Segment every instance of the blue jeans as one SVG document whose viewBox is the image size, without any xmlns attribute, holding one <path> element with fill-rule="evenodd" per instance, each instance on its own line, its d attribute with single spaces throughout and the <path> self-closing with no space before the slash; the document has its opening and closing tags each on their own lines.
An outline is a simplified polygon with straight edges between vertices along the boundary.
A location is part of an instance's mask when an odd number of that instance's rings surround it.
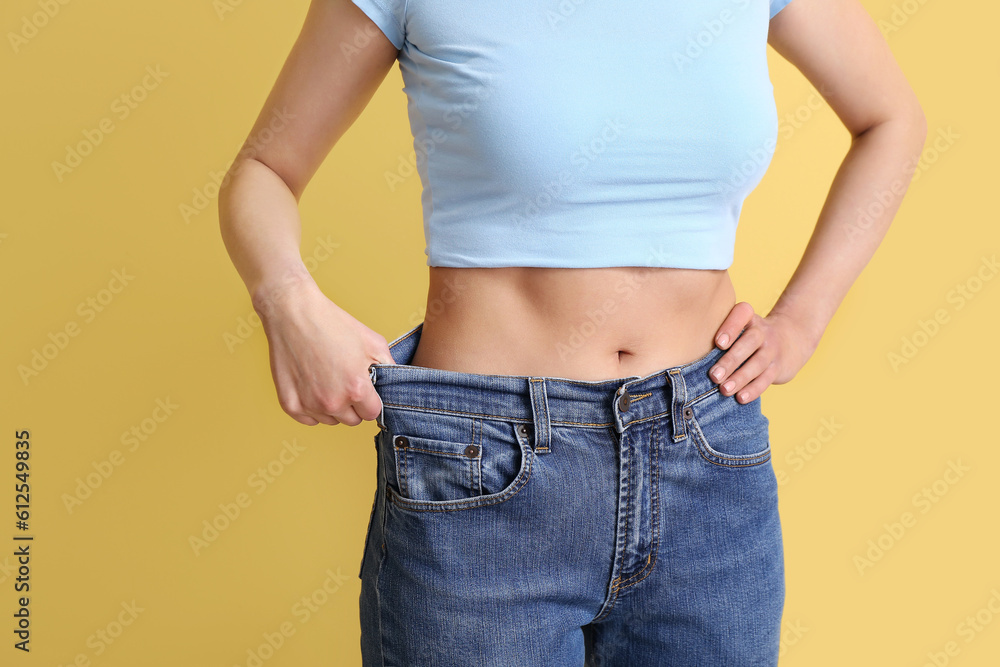
<svg viewBox="0 0 1000 667">
<path fill-rule="evenodd" d="M 359 575 L 362 659 L 365 667 L 567 667 L 596 666 L 743 667 L 776 665 L 785 592 L 782 539 L 768 429 L 759 398 L 745 405 L 721 394 L 707 372 L 724 351 L 717 348 L 700 359 L 648 375 L 600 381 L 464 373 L 407 365 L 417 348 L 422 322 L 389 345 L 396 364 L 372 364 L 371 378 L 383 404 L 375 437 L 377 483 Z"/>
</svg>

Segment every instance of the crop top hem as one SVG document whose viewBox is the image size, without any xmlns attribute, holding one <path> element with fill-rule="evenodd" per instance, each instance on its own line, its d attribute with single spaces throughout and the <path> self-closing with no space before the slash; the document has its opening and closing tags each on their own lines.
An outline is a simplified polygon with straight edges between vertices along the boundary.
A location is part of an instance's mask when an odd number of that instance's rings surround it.
<svg viewBox="0 0 1000 667">
<path fill-rule="evenodd" d="M 591 237 L 576 240 L 584 243 L 583 249 L 578 245 L 562 246 L 551 237 L 535 238 L 530 245 L 505 243 L 500 238 L 498 244 L 486 243 L 481 239 L 474 243 L 472 238 L 439 238 L 435 245 L 426 247 L 427 266 L 463 268 L 535 267 L 550 268 L 596 268 L 632 266 L 719 270 L 727 269 L 733 264 L 735 249 L 734 238 L 728 243 L 717 243 L 718 231 L 691 232 L 680 246 L 669 246 L 670 233 L 663 234 L 664 243 L 649 242 L 637 237 L 619 236 L 614 239 Z"/>
<path fill-rule="evenodd" d="M 587 259 L 580 263 L 574 259 L 570 261 L 546 255 L 534 259 L 528 258 L 510 259 L 504 258 L 485 260 L 477 260 L 473 263 L 469 258 L 438 251 L 432 258 L 429 254 L 426 266 L 449 268 L 503 268 L 516 267 L 539 268 L 607 268 L 630 267 L 711 270 L 727 270 L 733 265 L 732 257 L 720 258 L 716 265 L 708 266 L 696 261 L 686 261 L 682 258 L 673 260 L 668 264 L 658 264 L 650 263 L 647 255 L 637 254 L 633 259 L 627 256 L 617 255 L 617 259 L 605 261 L 598 259 Z"/>
</svg>

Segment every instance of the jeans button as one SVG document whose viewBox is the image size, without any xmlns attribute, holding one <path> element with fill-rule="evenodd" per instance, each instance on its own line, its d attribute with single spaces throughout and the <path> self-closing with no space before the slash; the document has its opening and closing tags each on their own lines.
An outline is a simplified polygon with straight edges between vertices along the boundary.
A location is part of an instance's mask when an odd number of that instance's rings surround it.
<svg viewBox="0 0 1000 667">
<path fill-rule="evenodd" d="M 686 419 L 691 419 L 693 416 L 693 408 L 689 407 L 687 407 L 683 409 L 683 414 Z"/>
<path fill-rule="evenodd" d="M 630 395 L 626 390 L 621 396 L 618 402 L 619 408 L 623 411 L 628 411 L 630 404 Z"/>
<path fill-rule="evenodd" d="M 473 458 L 477 456 L 479 452 L 479 447 L 473 444 L 469 444 L 465 449 L 464 452 L 467 457 Z"/>
<path fill-rule="evenodd" d="M 396 446 L 400 447 L 404 447 L 408 446 L 408 439 L 404 436 L 397 436 L 394 441 Z"/>
</svg>

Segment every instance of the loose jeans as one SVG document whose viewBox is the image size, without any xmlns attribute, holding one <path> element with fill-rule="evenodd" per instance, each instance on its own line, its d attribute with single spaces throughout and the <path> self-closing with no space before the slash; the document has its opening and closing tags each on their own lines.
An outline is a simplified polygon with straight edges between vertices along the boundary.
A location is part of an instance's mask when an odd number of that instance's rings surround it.
<svg viewBox="0 0 1000 667">
<path fill-rule="evenodd" d="M 707 372 L 725 351 L 715 348 L 701 359 L 646 375 L 600 381 L 462 373 L 411 365 L 423 322 L 389 344 L 395 364 L 372 364 L 371 378 L 383 404 L 375 437 L 377 482 L 359 575 L 362 659 L 365 667 L 584 667 L 744 667 L 776 665 L 785 592 L 782 539 L 768 429 L 759 398 L 745 405 L 721 394 Z"/>
</svg>

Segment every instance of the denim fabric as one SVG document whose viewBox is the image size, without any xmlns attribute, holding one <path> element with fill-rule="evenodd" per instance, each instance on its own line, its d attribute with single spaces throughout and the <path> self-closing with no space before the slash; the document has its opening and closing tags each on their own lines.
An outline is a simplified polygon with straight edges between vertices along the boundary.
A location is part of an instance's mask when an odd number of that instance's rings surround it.
<svg viewBox="0 0 1000 667">
<path fill-rule="evenodd" d="M 707 372 L 725 351 L 715 348 L 701 359 L 646 375 L 600 381 L 463 373 L 409 365 L 420 337 L 422 322 L 389 344 L 396 364 L 372 364 L 370 376 L 383 403 L 375 439 L 377 482 L 359 575 L 362 658 L 365 667 L 563 667 L 598 666 L 743 667 L 776 665 L 785 592 L 782 538 L 768 428 L 759 398 L 745 405 L 721 394 Z"/>
</svg>

